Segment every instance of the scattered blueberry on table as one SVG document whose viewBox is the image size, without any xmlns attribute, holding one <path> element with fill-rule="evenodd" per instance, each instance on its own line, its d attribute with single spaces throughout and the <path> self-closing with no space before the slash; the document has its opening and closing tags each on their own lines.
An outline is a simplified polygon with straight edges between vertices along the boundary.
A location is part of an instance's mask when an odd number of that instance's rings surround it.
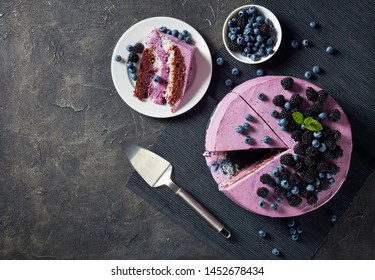
<svg viewBox="0 0 375 280">
<path fill-rule="evenodd" d="M 302 45 L 306 47 L 309 46 L 310 43 L 309 40 L 305 39 L 302 41 Z"/>
<path fill-rule="evenodd" d="M 224 63 L 224 59 L 222 57 L 218 57 L 216 60 L 216 64 L 220 66 L 222 66 Z"/>
<path fill-rule="evenodd" d="M 233 81 L 232 80 L 228 78 L 227 80 L 226 78 L 225 84 L 226 86 L 231 87 L 233 85 Z"/>
<path fill-rule="evenodd" d="M 332 54 L 334 50 L 332 46 L 328 46 L 326 49 L 326 52 L 330 54 Z"/>
</svg>

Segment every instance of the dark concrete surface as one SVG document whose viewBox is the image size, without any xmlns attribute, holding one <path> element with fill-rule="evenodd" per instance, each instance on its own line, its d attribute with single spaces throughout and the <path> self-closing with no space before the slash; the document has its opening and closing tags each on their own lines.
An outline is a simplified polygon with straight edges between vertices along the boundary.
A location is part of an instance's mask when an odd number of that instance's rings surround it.
<svg viewBox="0 0 375 280">
<path fill-rule="evenodd" d="M 110 61 L 113 49 L 119 37 L 133 24 L 145 18 L 163 15 L 179 18 L 194 26 L 205 38 L 212 51 L 218 50 L 222 46 L 220 33 L 224 19 L 231 10 L 250 1 L 203 0 L 199 1 L 123 1 L 119 0 L 95 1 L 52 0 L 44 1 L 0 0 L 0 232 L 0 259 L 218 259 L 223 258 L 148 204 L 125 187 L 126 181 L 132 171 L 122 155 L 122 144 L 135 142 L 146 147 L 150 146 L 160 134 L 168 121 L 148 118 L 135 112 L 124 103 L 113 86 L 110 70 Z M 375 174 L 360 192 L 354 202 L 319 249 L 316 259 L 374 259 L 375 251 L 373 222 L 375 206 Z"/>
</svg>

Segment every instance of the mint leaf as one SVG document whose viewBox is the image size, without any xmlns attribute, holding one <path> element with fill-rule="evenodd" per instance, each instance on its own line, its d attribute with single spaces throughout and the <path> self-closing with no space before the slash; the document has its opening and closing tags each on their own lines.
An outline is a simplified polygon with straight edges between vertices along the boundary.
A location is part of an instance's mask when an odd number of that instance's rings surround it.
<svg viewBox="0 0 375 280">
<path fill-rule="evenodd" d="M 297 124 L 302 124 L 302 123 L 304 120 L 303 114 L 300 112 L 295 112 L 291 114 L 293 115 L 292 116 L 294 120 Z"/>
<path fill-rule="evenodd" d="M 304 119 L 304 122 L 305 128 L 311 131 L 318 131 L 323 130 L 323 128 L 321 124 L 317 121 L 311 117 L 307 117 L 309 118 Z"/>
</svg>

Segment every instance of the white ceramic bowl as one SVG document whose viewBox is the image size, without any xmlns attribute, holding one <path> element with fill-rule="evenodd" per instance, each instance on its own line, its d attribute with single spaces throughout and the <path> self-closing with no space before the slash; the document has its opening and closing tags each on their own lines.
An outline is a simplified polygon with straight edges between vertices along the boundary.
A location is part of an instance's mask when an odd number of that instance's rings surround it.
<svg viewBox="0 0 375 280">
<path fill-rule="evenodd" d="M 271 11 L 266 8 L 262 6 L 250 4 L 249 5 L 245 5 L 238 8 L 231 12 L 225 21 L 223 26 L 222 35 L 224 44 L 227 50 L 230 54 L 232 56 L 239 61 L 244 63 L 251 64 L 256 64 L 264 62 L 274 56 L 278 49 L 281 43 L 282 37 L 282 31 L 280 23 L 276 17 Z M 238 17 L 238 12 L 241 10 L 246 10 L 250 7 L 255 7 L 261 15 L 262 14 L 265 17 L 270 19 L 275 29 L 275 33 L 274 37 L 276 38 L 276 42 L 273 48 L 274 53 L 262 57 L 258 60 L 252 60 L 249 58 L 242 55 L 240 51 L 234 51 L 230 50 L 229 45 L 230 45 L 230 41 L 227 35 L 228 33 L 228 21 L 234 17 Z"/>
</svg>

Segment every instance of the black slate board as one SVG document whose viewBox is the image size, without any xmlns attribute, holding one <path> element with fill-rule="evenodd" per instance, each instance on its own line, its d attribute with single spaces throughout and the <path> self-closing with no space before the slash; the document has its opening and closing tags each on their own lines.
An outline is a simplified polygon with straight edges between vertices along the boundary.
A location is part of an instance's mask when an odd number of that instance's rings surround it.
<svg viewBox="0 0 375 280">
<path fill-rule="evenodd" d="M 363 51 L 364 56 L 359 60 L 354 60 L 351 52 L 347 45 L 342 45 L 339 37 L 332 36 L 326 29 L 340 23 L 340 28 L 354 37 L 361 36 L 353 32 L 366 33 L 371 26 L 360 26 L 361 22 L 353 18 L 362 16 L 362 8 L 354 9 L 345 19 L 338 15 L 327 22 L 323 14 L 314 13 L 314 19 L 321 24 L 318 30 L 303 28 L 305 34 L 299 35 L 302 29 L 289 16 L 287 11 L 281 7 L 282 3 L 269 2 L 270 9 L 279 12 L 278 16 L 285 34 L 281 48 L 275 57 L 261 66 L 269 75 L 288 75 L 303 78 L 303 73 L 313 66 L 312 61 L 316 61 L 323 70 L 323 73 L 315 77 L 312 81 L 332 94 L 344 109 L 351 123 L 354 145 L 350 170 L 346 181 L 336 196 L 324 206 L 313 212 L 295 218 L 296 222 L 305 229 L 298 241 L 291 241 L 286 224 L 286 219 L 275 219 L 257 215 L 240 208 L 218 191 L 204 160 L 204 140 L 207 123 L 217 103 L 231 90 L 224 86 L 224 79 L 231 77 L 236 85 L 255 76 L 255 71 L 259 66 L 245 65 L 234 61 L 223 48 L 213 57 L 221 56 L 227 61 L 223 67 L 215 67 L 211 85 L 205 98 L 191 111 L 171 120 L 163 133 L 153 146 L 152 150 L 170 161 L 174 167 L 176 183 L 186 189 L 200 201 L 232 231 L 233 237 L 227 240 L 216 234 L 188 208 L 168 189 L 150 189 L 135 172 L 129 180 L 127 186 L 177 223 L 228 258 L 239 259 L 309 259 L 313 257 L 321 242 L 327 235 L 334 225 L 329 219 L 329 215 L 333 213 L 340 217 L 374 168 L 375 157 L 373 148 L 374 136 L 372 132 L 374 128 L 374 104 L 362 102 L 357 93 L 369 95 L 374 87 L 373 81 L 369 79 L 373 70 L 372 66 L 363 64 L 363 60 L 373 58 L 373 49 L 368 49 L 369 42 L 357 46 L 359 52 Z M 309 50 L 290 50 L 289 43 L 292 38 L 301 39 L 303 35 L 308 36 L 312 44 Z M 329 44 L 341 46 L 333 56 L 325 56 L 323 47 Z M 230 76 L 231 67 L 238 67 L 242 74 L 237 77 Z M 258 238 L 258 229 L 266 230 L 269 238 L 263 239 Z M 279 248 L 282 253 L 277 258 L 270 253 L 273 247 Z M 307 9 L 300 12 L 301 19 L 313 11 Z M 348 75 L 349 70 L 351 74 L 353 69 L 359 69 L 360 75 Z M 346 11 L 353 5 L 344 5 Z M 353 44 L 355 39 L 348 37 Z M 360 145 L 355 144 L 360 141 Z"/>
</svg>

